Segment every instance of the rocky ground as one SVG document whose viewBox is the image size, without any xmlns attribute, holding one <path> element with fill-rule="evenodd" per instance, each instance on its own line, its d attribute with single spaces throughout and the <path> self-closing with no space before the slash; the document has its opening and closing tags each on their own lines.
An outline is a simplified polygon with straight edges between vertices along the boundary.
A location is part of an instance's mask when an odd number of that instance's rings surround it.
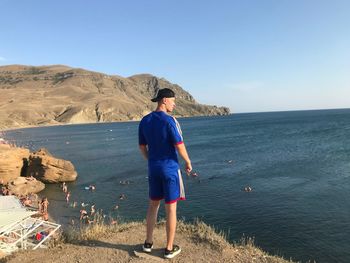
<svg viewBox="0 0 350 263">
<path fill-rule="evenodd" d="M 132 223 L 120 225 L 99 229 L 90 229 L 82 235 L 74 237 L 66 237 L 66 242 L 58 241 L 52 248 L 18 252 L 6 258 L 3 258 L 0 262 L 16 263 L 37 262 L 67 263 L 76 262 L 152 262 L 217 262 L 250 263 L 254 262 L 265 263 L 280 263 L 291 262 L 278 257 L 268 255 L 259 249 L 253 246 L 249 241 L 242 244 L 233 245 L 228 243 L 223 236 L 216 233 L 209 227 L 203 223 L 187 224 L 180 222 L 178 225 L 178 231 L 176 237 L 176 243 L 182 247 L 182 251 L 176 258 L 167 261 L 163 257 L 163 251 L 166 238 L 164 229 L 165 227 L 164 223 L 158 224 L 155 230 L 154 237 L 154 247 L 152 253 L 148 254 L 141 251 L 141 246 L 144 241 L 145 227 L 143 223 Z"/>
</svg>

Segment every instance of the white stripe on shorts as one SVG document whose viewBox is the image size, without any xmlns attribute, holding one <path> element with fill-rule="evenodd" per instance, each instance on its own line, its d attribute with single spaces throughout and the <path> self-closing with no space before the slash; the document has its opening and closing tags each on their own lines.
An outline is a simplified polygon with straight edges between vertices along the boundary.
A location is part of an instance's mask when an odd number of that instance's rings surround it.
<svg viewBox="0 0 350 263">
<path fill-rule="evenodd" d="M 185 198 L 185 191 L 183 182 L 181 172 L 179 168 L 178 171 L 179 180 L 180 192 L 180 198 Z"/>
</svg>

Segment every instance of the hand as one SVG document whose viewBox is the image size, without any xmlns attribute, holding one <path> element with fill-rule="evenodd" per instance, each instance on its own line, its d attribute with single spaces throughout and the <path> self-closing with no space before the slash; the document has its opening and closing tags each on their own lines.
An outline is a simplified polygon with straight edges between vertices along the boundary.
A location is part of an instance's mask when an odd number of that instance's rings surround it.
<svg viewBox="0 0 350 263">
<path fill-rule="evenodd" d="M 189 162 L 185 164 L 185 170 L 187 175 L 191 175 L 190 174 L 192 170 L 192 166 L 190 162 Z"/>
</svg>

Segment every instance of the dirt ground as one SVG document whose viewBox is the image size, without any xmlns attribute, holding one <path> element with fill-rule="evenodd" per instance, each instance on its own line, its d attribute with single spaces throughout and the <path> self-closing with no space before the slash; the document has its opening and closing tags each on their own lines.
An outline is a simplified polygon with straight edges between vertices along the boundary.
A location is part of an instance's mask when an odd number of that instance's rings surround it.
<svg viewBox="0 0 350 263">
<path fill-rule="evenodd" d="M 145 227 L 143 223 L 135 223 L 108 233 L 91 240 L 79 241 L 72 243 L 60 242 L 52 248 L 18 252 L 0 261 L 12 263 L 18 262 L 23 263 L 30 262 L 75 263 L 92 262 L 199 262 L 232 262 L 243 263 L 259 262 L 263 263 L 268 262 L 275 263 L 289 262 L 277 257 L 267 255 L 267 254 L 251 245 L 232 245 L 225 241 L 223 237 L 215 233 L 210 229 L 205 229 L 205 226 L 198 231 L 198 227 L 189 226 L 179 224 L 175 242 L 181 246 L 182 252 L 177 256 L 171 260 L 162 258 L 166 239 L 164 224 L 157 225 L 154 234 L 154 247 L 151 254 L 143 253 L 141 247 L 144 241 Z"/>
</svg>

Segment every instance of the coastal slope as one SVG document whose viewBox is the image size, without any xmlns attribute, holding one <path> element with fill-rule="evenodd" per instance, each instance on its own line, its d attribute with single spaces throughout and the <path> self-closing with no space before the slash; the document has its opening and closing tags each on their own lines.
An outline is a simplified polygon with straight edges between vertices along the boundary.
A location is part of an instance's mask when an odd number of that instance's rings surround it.
<svg viewBox="0 0 350 263">
<path fill-rule="evenodd" d="M 147 74 L 134 75 L 126 78 L 115 75 L 110 75 L 61 65 L 41 66 L 40 67 L 17 65 L 0 66 L 0 129 L 65 124 L 107 122 L 137 120 L 154 109 L 155 104 L 149 101 L 160 88 L 170 88 L 174 90 L 177 96 L 177 107 L 175 111 L 175 116 L 187 117 L 192 116 L 201 116 L 224 115 L 231 113 L 228 108 L 200 104 L 186 91 L 176 84 L 169 83 L 166 79 Z"/>
<path fill-rule="evenodd" d="M 245 241 L 241 244 L 230 245 L 222 235 L 218 234 L 211 228 L 203 223 L 199 222 L 192 224 L 185 224 L 179 221 L 176 241 L 182 248 L 182 252 L 176 257 L 170 261 L 163 259 L 163 251 L 166 238 L 165 233 L 165 226 L 164 221 L 156 226 L 154 234 L 154 247 L 151 254 L 146 254 L 141 251 L 141 246 L 144 241 L 145 225 L 140 222 L 127 223 L 129 224 L 114 225 L 109 227 L 97 226 L 86 230 L 77 237 L 70 238 L 68 242 L 61 242 L 49 249 L 40 249 L 33 251 L 24 251 L 16 253 L 9 257 L 0 260 L 0 262 L 6 262 L 10 263 L 20 262 L 25 263 L 42 261 L 55 263 L 86 262 L 181 262 L 221 262 L 244 263 L 284 263 L 291 262 L 279 257 L 269 255 L 257 248 L 250 242 Z"/>
</svg>

